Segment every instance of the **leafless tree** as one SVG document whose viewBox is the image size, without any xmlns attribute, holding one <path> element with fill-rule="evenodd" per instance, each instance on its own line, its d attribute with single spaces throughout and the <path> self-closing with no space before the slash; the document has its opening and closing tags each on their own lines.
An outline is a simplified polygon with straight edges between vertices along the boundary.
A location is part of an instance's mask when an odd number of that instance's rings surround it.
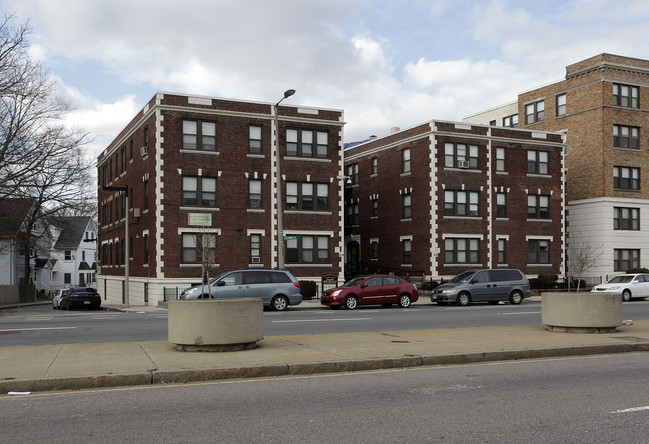
<svg viewBox="0 0 649 444">
<path fill-rule="evenodd" d="M 579 292 L 584 272 L 598 264 L 602 255 L 602 246 L 591 239 L 579 236 L 574 242 L 571 248 L 571 261 L 574 267 L 574 272 L 578 275 L 577 292 Z"/>
<path fill-rule="evenodd" d="M 89 141 L 88 133 L 65 125 L 62 120 L 70 110 L 70 105 L 57 94 L 55 83 L 50 79 L 44 66 L 29 57 L 27 37 L 29 30 L 27 25 L 12 27 L 13 16 L 6 16 L 0 27 L 0 197 L 34 199 L 34 205 L 24 225 L 25 234 L 24 248 L 36 246 L 38 234 L 29 234 L 39 226 L 47 226 L 51 217 L 66 214 L 90 214 L 95 207 L 91 174 L 92 163 L 86 154 L 86 147 Z M 25 278 L 32 272 L 26 263 Z"/>
<path fill-rule="evenodd" d="M 197 246 L 200 250 L 200 257 L 203 273 L 203 283 L 209 284 L 211 272 L 218 264 L 216 255 L 217 235 L 205 227 L 202 227 L 200 231 L 196 236 L 196 240 Z M 212 298 L 211 286 L 208 285 L 208 292 L 209 298 Z"/>
</svg>

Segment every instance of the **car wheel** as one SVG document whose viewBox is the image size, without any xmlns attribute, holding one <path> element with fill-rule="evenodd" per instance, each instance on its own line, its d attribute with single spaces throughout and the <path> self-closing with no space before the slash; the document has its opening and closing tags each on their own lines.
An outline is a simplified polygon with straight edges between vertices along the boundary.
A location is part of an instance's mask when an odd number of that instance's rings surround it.
<svg viewBox="0 0 649 444">
<path fill-rule="evenodd" d="M 399 301 L 399 307 L 404 308 L 408 308 L 411 304 L 411 298 L 408 294 L 404 294 L 400 296 Z"/>
<path fill-rule="evenodd" d="M 521 303 L 523 299 L 523 296 L 521 292 L 517 290 L 514 290 L 510 295 L 510 296 L 509 300 L 511 304 L 517 305 Z"/>
<path fill-rule="evenodd" d="M 348 296 L 345 300 L 345 307 L 350 310 L 356 309 L 358 305 L 358 299 L 354 296 Z"/>
<path fill-rule="evenodd" d="M 271 302 L 271 306 L 274 311 L 285 311 L 289 304 L 288 299 L 284 296 L 276 296 Z"/>
<path fill-rule="evenodd" d="M 469 305 L 470 301 L 470 294 L 466 292 L 463 292 L 458 295 L 457 300 L 457 304 L 461 306 L 465 306 Z"/>
<path fill-rule="evenodd" d="M 631 291 L 627 289 L 625 289 L 622 293 L 622 298 L 624 302 L 627 302 L 631 300 Z"/>
</svg>

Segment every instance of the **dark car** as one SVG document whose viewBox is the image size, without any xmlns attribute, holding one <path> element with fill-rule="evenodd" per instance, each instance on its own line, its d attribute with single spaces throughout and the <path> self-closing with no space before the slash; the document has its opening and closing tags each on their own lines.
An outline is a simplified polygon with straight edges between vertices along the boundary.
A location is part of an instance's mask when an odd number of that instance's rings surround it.
<svg viewBox="0 0 649 444">
<path fill-rule="evenodd" d="M 356 308 L 361 305 L 381 305 L 388 307 L 395 303 L 404 308 L 409 307 L 412 302 L 416 302 L 419 296 L 416 286 L 402 278 L 390 275 L 372 275 L 355 278 L 336 288 L 325 291 L 321 299 L 321 304 L 336 309 L 343 306 L 350 310 Z"/>
<path fill-rule="evenodd" d="M 452 303 L 465 306 L 473 302 L 486 302 L 496 304 L 500 301 L 508 301 L 512 304 L 520 304 L 523 299 L 531 296 L 530 283 L 527 277 L 518 269 L 489 269 L 485 270 L 471 270 L 460 273 L 450 281 L 435 288 L 431 295 L 431 301 L 441 305 Z"/>
<path fill-rule="evenodd" d="M 95 309 L 99 309 L 101 305 L 101 297 L 94 288 L 73 288 L 60 299 L 60 309 L 70 310 L 75 307 L 82 307 Z"/>
</svg>

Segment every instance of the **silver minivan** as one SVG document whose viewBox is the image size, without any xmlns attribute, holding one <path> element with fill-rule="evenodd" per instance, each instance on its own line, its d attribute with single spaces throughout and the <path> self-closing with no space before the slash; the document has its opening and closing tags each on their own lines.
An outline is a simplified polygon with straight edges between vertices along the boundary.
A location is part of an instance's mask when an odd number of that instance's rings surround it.
<svg viewBox="0 0 649 444">
<path fill-rule="evenodd" d="M 508 301 L 512 304 L 520 304 L 523 299 L 531 296 L 530 281 L 519 269 L 488 269 L 486 270 L 473 270 L 462 272 L 446 283 L 440 285 L 431 292 L 431 301 L 441 305 L 452 303 L 465 306 L 473 302 L 482 302 L 497 303 L 501 301 Z"/>
<path fill-rule="evenodd" d="M 285 270 L 257 269 L 244 269 L 224 273 L 203 285 L 195 285 L 183 291 L 179 298 L 187 300 L 192 299 L 217 298 L 257 298 L 262 299 L 264 307 L 279 311 L 285 310 L 290 305 L 299 305 L 302 301 L 302 296 L 300 290 L 300 284 L 292 274 Z"/>
</svg>

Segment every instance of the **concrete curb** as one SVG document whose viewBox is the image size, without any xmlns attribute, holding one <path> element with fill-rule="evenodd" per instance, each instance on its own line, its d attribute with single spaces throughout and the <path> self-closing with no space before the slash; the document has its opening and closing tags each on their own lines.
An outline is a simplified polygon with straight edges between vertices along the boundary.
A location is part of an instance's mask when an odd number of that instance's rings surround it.
<svg viewBox="0 0 649 444">
<path fill-rule="evenodd" d="M 508 350 L 437 355 L 414 355 L 395 357 L 283 364 L 176 370 L 151 370 L 145 372 L 35 379 L 11 379 L 0 381 L 0 393 L 17 392 L 37 392 L 94 389 L 112 387 L 188 383 L 207 381 L 321 374 L 417 367 L 422 366 L 455 365 L 489 362 L 564 357 L 571 356 L 624 353 L 649 351 L 649 342 L 595 345 L 532 349 Z"/>
</svg>

